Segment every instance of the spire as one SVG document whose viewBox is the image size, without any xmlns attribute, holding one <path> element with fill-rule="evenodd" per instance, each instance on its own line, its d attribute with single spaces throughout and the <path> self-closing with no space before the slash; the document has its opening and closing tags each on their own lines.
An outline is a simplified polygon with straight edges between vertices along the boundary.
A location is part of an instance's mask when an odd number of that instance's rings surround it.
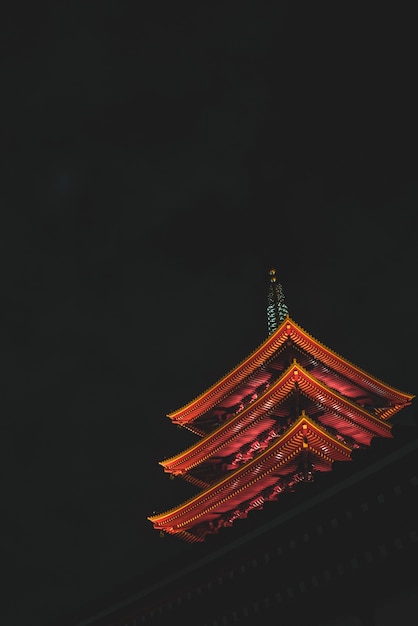
<svg viewBox="0 0 418 626">
<path fill-rule="evenodd" d="M 269 336 L 277 329 L 280 324 L 289 314 L 287 306 L 285 303 L 284 292 L 281 284 L 277 282 L 275 269 L 270 269 L 269 273 L 270 275 L 270 282 L 268 294 L 267 319 Z"/>
</svg>

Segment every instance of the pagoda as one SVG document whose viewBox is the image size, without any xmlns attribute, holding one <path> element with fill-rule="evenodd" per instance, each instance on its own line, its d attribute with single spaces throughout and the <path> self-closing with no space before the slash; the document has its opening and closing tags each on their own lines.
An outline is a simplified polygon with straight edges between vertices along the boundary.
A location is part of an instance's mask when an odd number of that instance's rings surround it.
<svg viewBox="0 0 418 626">
<path fill-rule="evenodd" d="M 167 415 L 173 424 L 189 430 L 197 436 L 197 442 L 180 453 L 160 462 L 164 472 L 192 483 L 198 490 L 196 496 L 165 512 L 147 517 L 153 526 L 163 534 L 175 535 L 190 542 L 203 542 L 207 536 L 233 524 L 235 520 L 245 518 L 250 511 L 262 508 L 265 502 L 275 500 L 285 492 L 294 491 L 300 484 L 313 481 L 317 473 L 331 471 L 335 461 L 343 462 L 352 460 L 353 450 L 367 448 L 375 437 L 392 437 L 390 418 L 410 403 L 414 397 L 383 382 L 352 363 L 316 339 L 290 317 L 281 284 L 277 281 L 275 269 L 271 269 L 267 301 L 268 337 L 251 354 L 203 393 L 179 409 Z"/>
</svg>

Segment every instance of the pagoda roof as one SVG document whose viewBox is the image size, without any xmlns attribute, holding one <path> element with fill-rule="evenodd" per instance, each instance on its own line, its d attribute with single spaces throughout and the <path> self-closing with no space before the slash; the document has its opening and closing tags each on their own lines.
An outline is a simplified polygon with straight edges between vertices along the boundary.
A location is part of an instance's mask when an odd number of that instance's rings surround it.
<svg viewBox="0 0 418 626">
<path fill-rule="evenodd" d="M 313 337 L 291 318 L 287 316 L 275 331 L 247 357 L 228 373 L 205 391 L 187 404 L 166 416 L 179 425 L 187 426 L 212 409 L 231 393 L 250 376 L 258 370 L 289 340 L 295 345 L 309 354 L 312 358 L 328 367 L 333 371 L 372 393 L 386 400 L 385 407 L 380 413 L 381 419 L 387 419 L 406 405 L 410 403 L 414 396 L 389 385 L 355 365 Z"/>
<path fill-rule="evenodd" d="M 297 384 L 299 390 L 315 404 L 320 404 L 324 413 L 318 420 L 324 425 L 334 428 L 344 435 L 368 446 L 373 436 L 391 437 L 391 424 L 376 416 L 363 407 L 353 402 L 315 377 L 294 360 L 291 366 L 261 395 L 252 403 L 229 420 L 182 452 L 165 460 L 160 462 L 166 471 L 180 476 L 212 456 L 226 456 L 231 454 L 244 444 L 253 441 L 262 433 L 275 426 L 276 420 L 272 414 L 275 406 L 283 402 L 294 390 Z"/>
<path fill-rule="evenodd" d="M 218 482 L 210 486 L 182 504 L 163 513 L 154 515 L 148 518 L 153 524 L 155 528 L 171 534 L 177 534 L 191 541 L 199 541 L 204 539 L 195 536 L 190 531 L 197 525 L 214 523 L 217 519 L 239 507 L 242 503 L 253 500 L 257 505 L 264 500 L 261 495 L 264 490 L 278 485 L 283 478 L 297 471 L 301 461 L 308 452 L 312 458 L 315 471 L 331 471 L 333 461 L 351 461 L 351 448 L 340 441 L 302 412 L 300 416 L 281 437 L 275 440 L 269 447 L 243 466 L 225 476 Z"/>
</svg>

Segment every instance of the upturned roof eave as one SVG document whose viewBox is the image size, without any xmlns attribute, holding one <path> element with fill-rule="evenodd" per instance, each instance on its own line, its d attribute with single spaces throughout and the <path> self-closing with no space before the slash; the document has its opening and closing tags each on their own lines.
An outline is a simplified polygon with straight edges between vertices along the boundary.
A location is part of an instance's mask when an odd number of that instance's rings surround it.
<svg viewBox="0 0 418 626">
<path fill-rule="evenodd" d="M 207 449 L 209 444 L 218 438 L 220 444 L 229 442 L 231 436 L 238 436 L 240 428 L 235 432 L 234 431 L 241 423 L 243 428 L 247 427 L 248 418 L 254 414 L 274 393 L 278 388 L 286 385 L 292 379 L 293 364 L 284 372 L 280 378 L 251 404 L 244 409 L 242 411 L 207 435 L 200 439 L 194 444 L 182 452 L 160 462 L 163 467 L 167 467 L 183 460 L 190 455 L 194 455 L 200 450 Z"/>
<path fill-rule="evenodd" d="M 320 342 L 306 331 L 288 315 L 275 331 L 247 357 L 214 384 L 187 404 L 177 410 L 167 414 L 171 420 L 181 425 L 190 423 L 212 408 L 220 401 L 231 392 L 233 388 L 256 370 L 272 355 L 274 351 L 278 350 L 289 337 L 300 347 L 311 353 L 313 357 L 327 364 L 362 386 L 368 387 L 376 393 L 389 398 L 396 404 L 402 406 L 410 403 L 415 396 L 391 386 L 357 366 Z"/>
<path fill-rule="evenodd" d="M 366 371 L 327 346 L 315 338 L 293 320 L 288 320 L 297 330 L 300 337 L 307 341 L 309 345 L 319 350 L 320 354 L 320 360 L 325 362 L 325 356 L 328 356 L 337 371 L 362 386 L 367 386 L 375 391 L 379 395 L 390 398 L 394 403 L 405 404 L 409 404 L 415 396 L 388 384 L 379 378 Z M 295 341 L 298 346 L 307 348 L 302 344 Z"/>
<path fill-rule="evenodd" d="M 234 386 L 238 384 L 254 371 L 258 367 L 262 365 L 268 357 L 284 343 L 287 337 L 282 337 L 281 332 L 286 319 L 276 331 L 269 336 L 251 353 L 236 366 L 202 393 L 185 405 L 177 410 L 166 414 L 170 419 L 177 422 L 186 422 L 194 420 L 200 415 L 216 405 Z M 198 410 L 197 414 L 187 418 L 187 416 L 193 409 Z M 202 406 L 202 410 L 198 409 Z"/>
<path fill-rule="evenodd" d="M 376 416 L 369 411 L 338 392 L 316 378 L 301 366 L 295 363 L 295 366 L 301 374 L 300 388 L 311 398 L 316 399 L 316 392 L 321 391 L 327 394 L 328 397 L 324 403 L 328 410 L 333 410 L 333 405 L 334 401 L 338 402 L 344 408 L 339 410 L 335 409 L 333 411 L 343 416 L 350 412 L 358 417 L 363 423 L 354 422 L 359 426 L 362 426 L 367 429 L 372 431 L 376 435 L 383 435 L 391 431 L 392 425 L 380 417 Z M 309 385 L 314 386 L 315 394 L 310 392 Z M 399 410 L 401 407 L 394 407 L 392 411 Z"/>
<path fill-rule="evenodd" d="M 180 518 L 182 518 L 181 526 L 184 527 L 188 523 L 184 518 L 191 520 L 206 514 L 210 510 L 216 508 L 217 504 L 231 498 L 238 490 L 242 492 L 248 489 L 251 484 L 262 480 L 266 475 L 276 470 L 274 465 L 254 478 L 252 471 L 261 465 L 265 466 L 267 460 L 280 452 L 287 446 L 286 450 L 277 465 L 283 465 L 301 452 L 301 445 L 297 438 L 303 428 L 304 424 L 310 429 L 309 434 L 311 440 L 316 442 L 317 438 L 322 439 L 324 443 L 330 447 L 330 452 L 334 452 L 334 459 L 330 453 L 330 461 L 351 459 L 351 448 L 334 437 L 303 413 L 286 432 L 267 449 L 243 466 L 225 476 L 221 480 L 202 491 L 194 497 L 163 513 L 148 517 L 148 520 L 161 529 L 170 525 L 179 525 Z M 315 445 L 313 451 L 320 455 L 325 453 Z"/>
<path fill-rule="evenodd" d="M 257 411 L 270 399 L 276 395 L 275 402 L 280 403 L 291 393 L 287 383 L 292 382 L 292 387 L 297 380 L 301 389 L 310 399 L 315 399 L 316 395 L 309 389 L 312 385 L 316 391 L 327 394 L 323 404 L 332 411 L 336 401 L 346 409 L 358 417 L 359 422 L 355 422 L 359 429 L 365 429 L 378 436 L 389 436 L 392 428 L 391 424 L 376 416 L 346 398 L 317 379 L 295 360 L 278 380 L 261 395 L 256 401 L 230 420 L 182 452 L 159 463 L 169 472 L 181 466 L 183 471 L 187 471 L 216 453 L 230 441 L 231 436 L 239 436 L 239 432 L 246 428 L 258 418 L 262 418 L 262 414 L 257 415 Z M 282 399 L 278 395 L 282 389 L 284 393 Z M 297 371 L 297 378 L 294 372 Z M 354 421 L 351 416 L 350 421 Z"/>
</svg>

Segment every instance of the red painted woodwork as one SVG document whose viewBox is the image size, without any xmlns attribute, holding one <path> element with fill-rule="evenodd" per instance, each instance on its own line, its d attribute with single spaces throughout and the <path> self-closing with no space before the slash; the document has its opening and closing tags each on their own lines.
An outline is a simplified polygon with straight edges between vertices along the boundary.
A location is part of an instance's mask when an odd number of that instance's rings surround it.
<svg viewBox="0 0 418 626">
<path fill-rule="evenodd" d="M 196 496 L 172 509 L 148 518 L 157 530 L 178 536 L 189 541 L 203 541 L 207 535 L 247 515 L 250 510 L 262 507 L 265 500 L 274 500 L 285 491 L 293 490 L 298 483 L 313 480 L 316 473 L 330 471 L 334 462 L 351 460 L 352 450 L 369 446 L 374 437 L 392 437 L 390 418 L 411 402 L 414 396 L 392 387 L 358 367 L 318 341 L 288 316 L 254 352 L 198 397 L 168 416 L 172 422 L 194 432 L 198 438 L 195 444 L 178 454 L 160 462 L 166 473 L 184 478 L 201 489 Z"/>
</svg>

